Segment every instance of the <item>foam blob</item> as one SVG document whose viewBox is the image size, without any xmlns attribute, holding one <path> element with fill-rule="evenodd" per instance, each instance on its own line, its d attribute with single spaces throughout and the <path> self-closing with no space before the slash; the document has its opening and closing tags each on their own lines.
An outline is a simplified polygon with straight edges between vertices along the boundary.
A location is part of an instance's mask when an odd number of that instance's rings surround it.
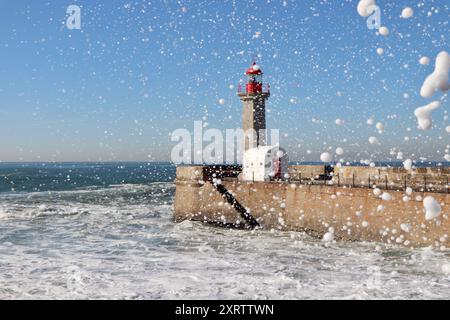
<svg viewBox="0 0 450 320">
<path fill-rule="evenodd" d="M 450 89 L 449 79 L 450 63 L 450 55 L 446 51 L 442 51 L 437 55 L 435 63 L 435 68 L 433 72 L 426 78 L 422 86 L 420 91 L 420 95 L 425 98 L 429 98 L 433 96 L 436 91 L 440 90 L 444 92 Z"/>
<path fill-rule="evenodd" d="M 379 140 L 375 137 L 372 136 L 371 138 L 370 136 L 368 140 L 370 144 L 380 144 Z"/>
<path fill-rule="evenodd" d="M 441 268 L 444 273 L 449 274 L 450 274 L 450 263 L 446 263 L 444 264 L 443 264 Z"/>
<path fill-rule="evenodd" d="M 401 16 L 402 18 L 407 19 L 412 17 L 414 12 L 413 13 L 413 9 L 409 7 L 405 7 L 402 11 Z"/>
<path fill-rule="evenodd" d="M 357 11 L 360 16 L 364 17 L 368 17 L 372 12 L 373 11 L 369 9 L 376 4 L 375 0 L 360 0 L 357 6 Z"/>
<path fill-rule="evenodd" d="M 330 227 L 329 229 L 328 227 L 328 232 L 324 234 L 323 239 L 322 237 L 322 241 L 326 242 L 330 242 L 334 240 L 334 228 Z"/>
<path fill-rule="evenodd" d="M 384 49 L 382 48 L 377 48 L 376 51 L 378 55 L 382 55 L 384 53 Z"/>
<path fill-rule="evenodd" d="M 428 57 L 424 56 L 419 59 L 419 63 L 422 65 L 428 65 L 430 63 L 430 59 Z"/>
<path fill-rule="evenodd" d="M 289 98 L 291 99 L 289 100 L 291 104 L 298 104 L 299 102 L 299 98 L 297 97 L 291 97 L 293 98 Z"/>
<path fill-rule="evenodd" d="M 325 233 L 322 239 L 322 241 L 326 242 L 330 242 L 334 240 L 334 234 L 330 232 L 326 232 L 328 233 Z"/>
<path fill-rule="evenodd" d="M 403 163 L 404 168 L 409 171 L 412 169 L 412 160 L 410 159 L 406 159 Z"/>
<path fill-rule="evenodd" d="M 384 130 L 384 124 L 380 122 L 379 121 L 376 125 L 376 129 L 381 132 L 385 131 Z"/>
<path fill-rule="evenodd" d="M 325 152 L 320 155 L 320 160 L 323 162 L 331 162 L 332 160 L 332 155 L 330 153 L 326 152 Z"/>
<path fill-rule="evenodd" d="M 450 133 L 450 126 L 447 126 L 446 128 L 446 132 L 449 133 Z"/>
<path fill-rule="evenodd" d="M 425 219 L 427 220 L 431 220 L 439 216 L 441 212 L 441 207 L 439 203 L 431 196 L 428 196 L 423 199 L 423 204 L 425 211 Z"/>
<path fill-rule="evenodd" d="M 434 101 L 429 104 L 425 106 L 420 107 L 415 110 L 414 115 L 416 116 L 418 123 L 418 128 L 422 130 L 427 130 L 431 128 L 432 124 L 431 111 L 440 107 L 441 104 L 440 101 Z"/>
<path fill-rule="evenodd" d="M 406 189 L 406 193 L 407 195 L 411 195 L 413 192 L 412 188 L 411 187 L 407 187 Z"/>
<path fill-rule="evenodd" d="M 373 125 L 375 120 L 373 118 L 369 118 L 366 123 L 371 126 L 372 125 Z"/>
<path fill-rule="evenodd" d="M 389 201 L 392 200 L 392 196 L 388 193 L 387 192 L 383 192 L 382 196 L 381 194 L 381 199 L 385 201 Z"/>
<path fill-rule="evenodd" d="M 388 36 L 389 34 L 389 29 L 385 26 L 383 26 L 379 28 L 379 33 L 383 36 Z"/>
<path fill-rule="evenodd" d="M 409 233 L 411 230 L 411 225 L 406 223 L 402 223 L 400 226 L 400 229 L 405 232 Z"/>
</svg>

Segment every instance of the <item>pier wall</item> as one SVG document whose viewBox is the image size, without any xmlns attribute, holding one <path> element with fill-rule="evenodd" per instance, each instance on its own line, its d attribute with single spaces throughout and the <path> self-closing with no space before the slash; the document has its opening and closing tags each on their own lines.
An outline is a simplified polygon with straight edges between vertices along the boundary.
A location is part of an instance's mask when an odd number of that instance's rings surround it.
<svg viewBox="0 0 450 320">
<path fill-rule="evenodd" d="M 449 238 L 450 234 L 450 193 L 441 193 L 414 191 L 409 201 L 404 201 L 405 192 L 401 190 L 383 190 L 391 195 L 392 199 L 387 201 L 373 194 L 373 190 L 369 188 L 329 185 L 312 185 L 295 182 L 247 182 L 225 179 L 222 183 L 242 205 L 250 210 L 251 215 L 259 221 L 263 227 L 289 231 L 304 231 L 321 238 L 332 226 L 336 239 L 356 241 L 371 241 L 402 244 L 408 246 L 450 246 Z M 244 223 L 243 219 L 235 211 L 213 187 L 211 183 L 203 180 L 202 174 L 203 166 L 191 166 L 177 168 L 176 191 L 174 210 L 176 222 L 187 219 L 208 222 L 229 223 Z M 443 207 L 440 217 L 426 221 L 421 198 L 431 194 Z M 319 168 L 310 168 L 315 173 Z"/>
</svg>

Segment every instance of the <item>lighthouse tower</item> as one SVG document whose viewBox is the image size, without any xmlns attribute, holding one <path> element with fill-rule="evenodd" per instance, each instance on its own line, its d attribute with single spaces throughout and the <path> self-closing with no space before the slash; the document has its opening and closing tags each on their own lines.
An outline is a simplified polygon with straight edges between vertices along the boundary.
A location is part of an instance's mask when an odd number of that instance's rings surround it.
<svg viewBox="0 0 450 320">
<path fill-rule="evenodd" d="M 265 130 L 266 130 L 265 107 L 265 103 L 270 95 L 269 85 L 264 91 L 262 81 L 263 73 L 260 67 L 255 62 L 246 70 L 247 82 L 244 89 L 240 84 L 238 91 L 238 95 L 243 105 L 242 117 L 243 119 L 243 129 L 246 134 L 244 141 L 244 152 L 245 152 L 252 148 L 265 145 L 266 141 Z M 254 133 L 253 139 L 247 133 Z"/>
<path fill-rule="evenodd" d="M 250 181 L 276 181 L 285 180 L 288 176 L 288 163 L 289 159 L 286 151 L 278 146 L 268 146 L 266 139 L 266 127 L 265 104 L 270 95 L 269 85 L 264 91 L 262 78 L 263 73 L 260 67 L 254 62 L 252 66 L 246 70 L 247 82 L 244 89 L 240 85 L 238 91 L 238 95 L 243 105 L 243 110 L 242 114 L 243 120 L 244 142 L 243 168 L 240 177 L 241 180 Z"/>
</svg>

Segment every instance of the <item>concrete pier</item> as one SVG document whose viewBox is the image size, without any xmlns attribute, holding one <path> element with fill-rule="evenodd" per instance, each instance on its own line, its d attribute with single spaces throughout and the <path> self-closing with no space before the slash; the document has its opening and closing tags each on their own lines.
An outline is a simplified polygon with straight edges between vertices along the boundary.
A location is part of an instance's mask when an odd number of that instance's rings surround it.
<svg viewBox="0 0 450 320">
<path fill-rule="evenodd" d="M 414 172 L 407 172 L 402 169 L 355 167 L 345 167 L 337 182 L 338 168 L 327 181 L 324 166 L 290 166 L 292 180 L 287 182 L 245 182 L 232 178 L 224 178 L 220 181 L 265 229 L 275 228 L 281 230 L 304 231 L 321 238 L 332 226 L 335 239 L 339 240 L 383 242 L 415 247 L 431 246 L 440 247 L 450 247 L 450 223 L 450 195 L 448 191 L 448 168 L 424 168 Z M 216 223 L 241 225 L 245 223 L 243 219 L 213 186 L 204 173 L 206 166 L 179 166 L 177 171 L 174 221 L 181 221 L 186 219 Z M 442 211 L 439 217 L 426 221 L 422 199 L 428 195 L 433 196 L 441 205 Z M 390 193 L 391 200 L 383 200 L 373 193 L 374 184 L 384 192 Z M 405 188 L 413 188 L 413 193 L 405 200 Z M 427 180 L 423 181 L 423 175 L 429 175 Z"/>
</svg>

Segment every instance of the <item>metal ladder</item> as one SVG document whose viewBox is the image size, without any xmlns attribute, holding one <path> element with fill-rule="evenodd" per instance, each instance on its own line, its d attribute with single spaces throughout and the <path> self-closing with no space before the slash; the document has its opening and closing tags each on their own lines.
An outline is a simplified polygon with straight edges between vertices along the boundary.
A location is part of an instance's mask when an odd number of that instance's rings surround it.
<svg viewBox="0 0 450 320">
<path fill-rule="evenodd" d="M 240 213 L 241 217 L 245 219 L 249 225 L 253 228 L 259 227 L 260 225 L 256 219 L 240 204 L 237 200 L 226 188 L 226 187 L 221 184 L 217 184 L 217 183 L 210 181 L 213 186 L 223 197 L 238 213 Z"/>
</svg>

